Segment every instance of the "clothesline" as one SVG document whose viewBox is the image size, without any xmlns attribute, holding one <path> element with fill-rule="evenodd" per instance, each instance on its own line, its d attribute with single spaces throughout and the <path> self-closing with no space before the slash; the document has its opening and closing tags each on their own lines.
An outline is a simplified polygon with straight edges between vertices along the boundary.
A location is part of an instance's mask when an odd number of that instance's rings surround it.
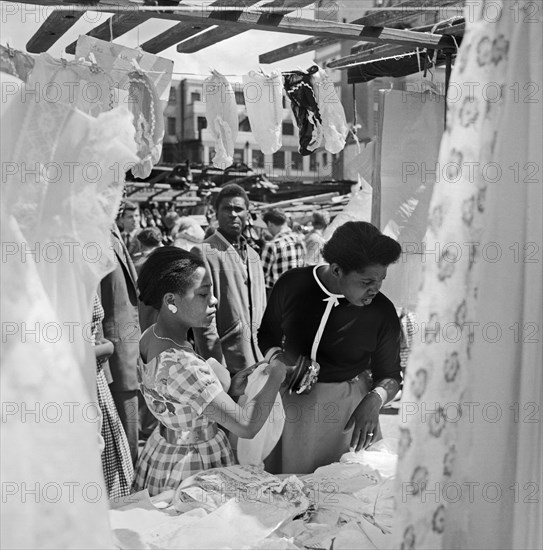
<svg viewBox="0 0 543 550">
<path fill-rule="evenodd" d="M 94 5 L 68 4 L 62 5 L 43 5 L 42 7 L 54 11 L 58 10 L 67 11 L 71 10 L 76 11 L 113 12 L 159 12 L 172 13 L 177 11 L 188 12 L 226 12 L 273 13 L 285 14 L 286 7 L 255 6 L 250 8 L 242 8 L 234 6 L 214 6 L 209 4 L 194 6 L 189 5 L 169 6 L 147 6 L 136 4 L 132 6 L 118 5 L 100 6 Z M 374 12 L 432 12 L 445 10 L 463 12 L 464 8 L 461 6 L 437 6 L 433 7 L 411 6 L 395 7 L 380 7 L 369 10 L 369 13 Z M 293 8 L 292 12 L 297 11 L 301 9 L 310 10 L 312 6 L 307 6 L 304 8 Z"/>
<path fill-rule="evenodd" d="M 212 73 L 212 69 L 210 69 L 209 73 L 201 73 L 172 71 L 171 75 L 186 76 L 196 76 L 207 77 Z M 80 58 L 69 61 L 62 57 L 60 57 L 61 61 L 63 59 L 68 63 L 73 63 L 92 64 L 92 62 L 84 58 Z M 124 72 L 129 73 L 134 71 L 134 68 L 126 69 L 121 67 L 114 70 L 117 72 Z M 228 77 L 237 77 L 242 78 L 245 74 L 229 74 L 219 73 L 223 76 Z M 154 71 L 145 69 L 144 72 L 148 74 L 163 74 L 165 71 Z M 10 46 L 9 42 L 6 42 L 5 48 L 9 51 L 20 51 Z M 276 69 L 283 75 L 287 74 L 291 74 L 295 71 L 282 70 Z M 302 68 L 295 69 L 300 72 L 305 72 Z M 35 54 L 25 54 L 28 55 L 35 56 Z"/>
</svg>

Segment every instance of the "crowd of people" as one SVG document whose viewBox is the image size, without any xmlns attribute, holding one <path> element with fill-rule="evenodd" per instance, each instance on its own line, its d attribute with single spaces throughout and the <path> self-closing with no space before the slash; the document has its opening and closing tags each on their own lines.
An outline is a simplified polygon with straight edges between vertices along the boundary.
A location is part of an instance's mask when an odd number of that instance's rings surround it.
<svg viewBox="0 0 543 550">
<path fill-rule="evenodd" d="M 338 460 L 349 448 L 360 450 L 380 438 L 379 409 L 397 395 L 401 380 L 400 356 L 401 326 L 394 305 L 379 291 L 389 265 L 399 260 L 401 246 L 367 222 L 349 222 L 339 227 L 325 244 L 322 232 L 330 221 L 327 212 L 314 211 L 310 232 L 297 231 L 283 210 L 271 207 L 262 216 L 268 231 L 258 233 L 251 222 L 250 203 L 245 191 L 237 184 L 228 184 L 215 196 L 215 218 L 206 231 L 194 219 L 172 210 L 159 213 L 125 200 L 111 231 L 111 243 L 117 259 L 115 269 L 102 280 L 96 295 L 94 317 L 98 396 L 103 418 L 101 432 L 104 442 L 102 461 L 109 498 L 124 496 L 135 490 L 148 489 L 151 495 L 173 488 L 197 471 L 236 463 L 235 438 L 253 438 L 267 420 L 271 404 L 279 393 L 285 406 L 297 412 L 294 419 L 288 417 L 280 440 L 264 464 L 271 473 L 310 473 L 318 467 Z M 300 358 L 307 358 L 320 368 L 317 380 L 308 391 L 297 393 L 288 389 L 299 372 Z M 249 399 L 239 400 L 255 367 L 265 364 L 267 381 L 259 392 Z"/>
</svg>

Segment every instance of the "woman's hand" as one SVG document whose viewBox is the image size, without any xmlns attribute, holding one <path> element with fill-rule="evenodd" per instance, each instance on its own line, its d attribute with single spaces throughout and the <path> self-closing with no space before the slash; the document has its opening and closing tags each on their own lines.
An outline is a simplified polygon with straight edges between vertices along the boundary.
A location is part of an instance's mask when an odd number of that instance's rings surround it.
<svg viewBox="0 0 543 550">
<path fill-rule="evenodd" d="M 295 366 L 288 365 L 285 357 L 283 353 L 279 353 L 273 357 L 264 372 L 269 375 L 273 374 L 281 377 L 283 385 L 288 378 L 289 380 L 289 374 L 291 374 Z"/>
<path fill-rule="evenodd" d="M 114 352 L 114 344 L 109 340 L 103 338 L 95 343 L 95 355 L 96 359 L 100 361 L 104 361 L 108 359 Z"/>
<path fill-rule="evenodd" d="M 351 429 L 354 424 L 354 429 L 350 445 L 350 449 L 357 452 L 370 446 L 375 440 L 379 424 L 379 412 L 381 405 L 381 398 L 377 394 L 369 392 L 363 399 L 356 409 L 355 409 L 345 427 L 345 431 Z"/>
<path fill-rule="evenodd" d="M 257 364 L 247 367 L 236 373 L 231 379 L 231 383 L 228 392 L 229 395 L 234 398 L 237 398 L 243 395 L 246 389 L 248 376 L 255 370 L 258 365 L 258 362 Z"/>
</svg>

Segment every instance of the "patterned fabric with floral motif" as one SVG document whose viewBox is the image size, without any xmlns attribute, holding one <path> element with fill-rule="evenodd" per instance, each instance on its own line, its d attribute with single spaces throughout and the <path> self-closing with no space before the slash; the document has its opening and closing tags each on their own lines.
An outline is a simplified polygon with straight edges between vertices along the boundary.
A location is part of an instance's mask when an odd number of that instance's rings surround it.
<svg viewBox="0 0 543 550">
<path fill-rule="evenodd" d="M 477 315 L 478 270 L 481 251 L 475 243 L 480 243 L 485 220 L 485 191 L 492 182 L 492 159 L 503 106 L 513 99 L 505 84 L 506 67 L 509 62 L 509 38 L 513 14 L 504 0 L 493 1 L 500 13 L 491 22 L 484 16 L 485 2 L 471 3 L 466 33 L 455 64 L 448 93 L 447 127 L 442 140 L 439 158 L 440 178 L 436 183 L 430 207 L 426 246 L 428 255 L 416 315 L 420 328 L 408 364 L 402 399 L 403 421 L 400 428 L 399 459 L 397 482 L 398 512 L 395 546 L 402 549 L 443 548 L 443 537 L 447 524 L 448 506 L 455 496 L 444 492 L 453 486 L 461 417 L 467 412 L 459 406 L 466 401 L 473 336 L 470 332 Z M 464 536 L 462 524 L 455 528 L 460 538 Z"/>
</svg>

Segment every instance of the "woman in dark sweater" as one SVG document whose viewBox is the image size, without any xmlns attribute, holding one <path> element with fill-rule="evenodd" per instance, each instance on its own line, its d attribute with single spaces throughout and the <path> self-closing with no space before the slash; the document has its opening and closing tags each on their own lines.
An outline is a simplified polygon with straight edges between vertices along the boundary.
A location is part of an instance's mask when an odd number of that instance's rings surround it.
<svg viewBox="0 0 543 550">
<path fill-rule="evenodd" d="M 300 356 L 310 357 L 320 365 L 319 379 L 308 394 L 282 392 L 286 420 L 282 438 L 268 459 L 266 468 L 275 473 L 312 473 L 316 468 L 338 460 L 349 449 L 361 450 L 380 438 L 379 410 L 398 393 L 401 380 L 399 356 L 401 329 L 394 305 L 379 290 L 386 275 L 388 265 L 397 261 L 401 253 L 401 247 L 396 241 L 381 234 L 377 228 L 367 222 L 348 222 L 338 228 L 324 247 L 323 254 L 326 264 L 294 269 L 283 274 L 273 288 L 258 334 L 259 347 L 268 360 L 275 359 L 292 366 Z"/>
</svg>

